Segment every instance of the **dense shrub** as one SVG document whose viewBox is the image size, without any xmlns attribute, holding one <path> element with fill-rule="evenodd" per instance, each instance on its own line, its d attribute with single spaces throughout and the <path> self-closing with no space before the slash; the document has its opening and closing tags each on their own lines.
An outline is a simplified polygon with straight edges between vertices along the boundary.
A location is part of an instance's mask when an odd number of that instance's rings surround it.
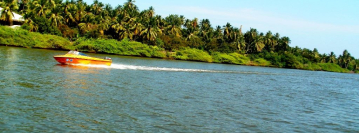
<svg viewBox="0 0 359 133">
<path fill-rule="evenodd" d="M 176 59 L 185 60 L 197 61 L 208 62 L 213 62 L 213 60 L 211 56 L 206 52 L 201 50 L 192 48 L 189 48 L 185 47 L 187 48 L 182 48 L 178 50 L 174 50 L 174 52 L 177 54 L 173 57 Z"/>
<path fill-rule="evenodd" d="M 271 66 L 271 63 L 268 61 L 262 58 L 257 58 L 259 59 L 255 59 L 254 62 L 255 64 L 253 65 L 262 66 Z"/>
<path fill-rule="evenodd" d="M 348 72 L 348 70 L 346 69 L 341 68 L 339 65 L 331 63 L 320 63 L 318 64 L 321 68 L 321 70 L 325 71 L 340 72 Z"/>
<path fill-rule="evenodd" d="M 12 46 L 18 46 L 31 48 L 32 47 L 38 48 L 42 48 L 61 49 L 68 50 L 73 48 L 72 45 L 69 40 L 66 39 L 58 36 L 52 35 L 42 34 L 34 32 L 30 32 L 26 30 L 18 28 L 13 29 L 8 27 L 2 26 L 0 26 L 0 44 Z"/>
<path fill-rule="evenodd" d="M 162 58 L 166 57 L 166 54 L 161 51 L 165 50 L 156 46 L 149 46 L 145 44 L 143 44 L 139 42 L 131 41 L 128 39 L 124 39 L 120 41 L 118 41 L 114 39 L 92 39 L 80 38 L 74 42 L 74 46 L 80 51 L 91 52 L 106 53 L 122 55 L 142 56 L 143 57 L 153 57 Z"/>
<path fill-rule="evenodd" d="M 214 62 L 219 63 L 236 64 L 250 65 L 250 59 L 247 57 L 238 53 L 232 53 L 228 54 L 217 52 L 213 52 L 212 55 Z"/>
</svg>

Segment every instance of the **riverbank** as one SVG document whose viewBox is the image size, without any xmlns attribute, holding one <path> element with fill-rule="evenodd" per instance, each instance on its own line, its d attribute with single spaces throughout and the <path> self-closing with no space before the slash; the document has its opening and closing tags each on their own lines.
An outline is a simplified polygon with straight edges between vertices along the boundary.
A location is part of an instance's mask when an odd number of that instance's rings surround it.
<svg viewBox="0 0 359 133">
<path fill-rule="evenodd" d="M 83 52 L 101 53 L 110 54 L 145 57 L 154 58 L 169 59 L 195 61 L 213 63 L 220 63 L 241 65 L 270 67 L 289 68 L 318 71 L 323 71 L 340 72 L 345 73 L 350 71 L 342 68 L 336 64 L 330 63 L 315 63 L 301 64 L 297 62 L 291 62 L 290 56 L 284 55 L 281 64 L 287 64 L 285 65 L 275 65 L 271 62 L 263 58 L 256 56 L 237 53 L 231 53 L 209 52 L 197 49 L 185 47 L 168 51 L 160 47 L 147 45 L 139 42 L 131 41 L 128 39 L 124 39 L 120 41 L 113 39 L 98 39 L 78 38 L 74 41 L 70 41 L 67 39 L 59 36 L 30 32 L 19 28 L 15 29 L 3 26 L 0 26 L 0 44 L 6 46 L 13 46 L 31 48 L 53 49 L 62 50 L 72 50 L 76 49 Z M 267 56 L 273 57 L 278 56 L 271 53 Z M 294 64 L 289 66 L 288 63 Z M 292 67 L 285 67 L 290 66 Z"/>
</svg>

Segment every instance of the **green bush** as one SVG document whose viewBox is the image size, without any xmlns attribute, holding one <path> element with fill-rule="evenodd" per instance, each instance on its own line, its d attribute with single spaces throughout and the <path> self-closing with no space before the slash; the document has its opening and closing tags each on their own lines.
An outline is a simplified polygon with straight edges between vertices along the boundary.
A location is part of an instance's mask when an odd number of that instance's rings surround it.
<svg viewBox="0 0 359 133">
<path fill-rule="evenodd" d="M 72 48 L 72 45 L 69 40 L 66 39 L 58 36 L 52 35 L 42 34 L 34 32 L 30 32 L 26 30 L 18 28 L 15 28 L 15 29 L 3 26 L 0 26 L 0 44 L 12 46 L 18 46 L 31 48 L 32 47 L 40 48 L 44 48 L 63 49 L 68 50 Z"/>
<path fill-rule="evenodd" d="M 258 58 L 260 59 L 256 59 L 254 60 L 255 64 L 255 65 L 262 66 L 271 66 L 271 63 L 268 61 L 262 58 Z"/>
<path fill-rule="evenodd" d="M 74 46 L 80 51 L 91 52 L 106 53 L 122 55 L 138 56 L 145 57 L 154 57 L 163 58 L 167 56 L 163 52 L 165 50 L 156 46 L 149 46 L 145 44 L 143 44 L 139 42 L 131 41 L 128 39 L 124 39 L 120 41 L 118 41 L 114 39 L 95 39 L 79 38 L 79 39 L 75 41 Z"/>
<path fill-rule="evenodd" d="M 176 59 L 185 60 L 197 61 L 208 62 L 213 62 L 212 56 L 210 56 L 207 52 L 197 49 L 191 48 L 185 47 L 187 48 L 182 48 L 178 50 L 174 50 L 176 54 L 175 54 L 174 58 Z"/>
<path fill-rule="evenodd" d="M 340 67 L 338 64 L 328 63 L 318 63 L 318 65 L 322 68 L 320 69 L 324 71 L 339 72 L 348 72 L 348 70 Z"/>
<path fill-rule="evenodd" d="M 231 56 L 237 61 L 234 61 L 238 63 L 236 64 L 248 64 L 246 65 L 250 64 L 250 58 L 241 54 L 237 53 L 230 53 L 229 56 Z"/>
<path fill-rule="evenodd" d="M 214 62 L 219 63 L 234 64 L 240 64 L 238 60 L 234 57 L 224 53 L 214 52 L 212 56 L 214 60 Z"/>
</svg>

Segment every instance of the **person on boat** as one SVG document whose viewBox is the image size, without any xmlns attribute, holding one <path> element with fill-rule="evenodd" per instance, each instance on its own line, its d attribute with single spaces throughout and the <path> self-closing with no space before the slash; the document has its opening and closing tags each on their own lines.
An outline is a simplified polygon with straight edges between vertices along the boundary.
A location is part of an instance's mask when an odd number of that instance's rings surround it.
<svg viewBox="0 0 359 133">
<path fill-rule="evenodd" d="M 73 54 L 78 55 L 79 55 L 79 53 L 76 48 L 74 52 L 73 53 Z"/>
</svg>

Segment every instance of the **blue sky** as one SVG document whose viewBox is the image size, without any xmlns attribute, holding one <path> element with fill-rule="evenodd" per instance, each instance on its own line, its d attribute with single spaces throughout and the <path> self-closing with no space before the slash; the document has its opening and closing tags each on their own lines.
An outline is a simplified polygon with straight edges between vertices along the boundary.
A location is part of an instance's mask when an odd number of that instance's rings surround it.
<svg viewBox="0 0 359 133">
<path fill-rule="evenodd" d="M 135 0 L 135 4 L 142 10 L 147 9 L 153 5 L 156 14 L 166 17 L 170 14 L 184 15 L 188 19 L 198 18 L 199 20 L 204 19 L 209 19 L 213 27 L 217 25 L 223 26 L 228 22 L 235 27 L 239 27 L 242 25 L 244 32 L 249 30 L 251 27 L 265 33 L 270 30 L 273 34 L 278 32 L 281 36 L 288 36 L 291 40 L 290 46 L 296 46 L 311 49 L 317 48 L 320 53 L 330 53 L 332 50 L 338 57 L 346 48 L 355 58 L 359 58 L 359 0 L 271 0 Z M 98 0 L 105 4 L 109 4 L 113 7 L 124 4 L 128 0 Z M 92 4 L 94 0 L 83 0 L 88 4 Z"/>
</svg>

